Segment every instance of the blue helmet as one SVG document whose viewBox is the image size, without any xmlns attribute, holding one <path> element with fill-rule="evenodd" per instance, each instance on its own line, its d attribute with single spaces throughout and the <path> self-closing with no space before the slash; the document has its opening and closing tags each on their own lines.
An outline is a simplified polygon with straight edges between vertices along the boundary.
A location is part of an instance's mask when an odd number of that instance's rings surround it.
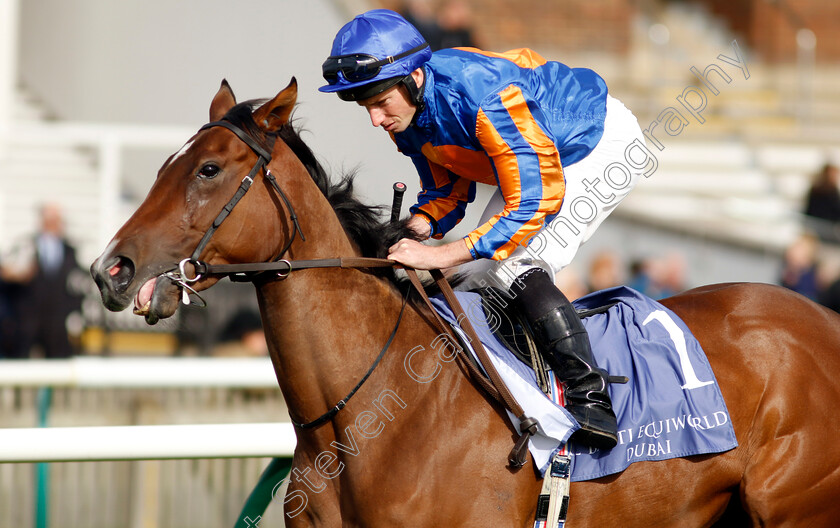
<svg viewBox="0 0 840 528">
<path fill-rule="evenodd" d="M 356 101 L 372 97 L 401 82 L 406 85 L 415 103 L 422 103 L 422 93 L 411 77 L 411 73 L 429 60 L 432 53 L 424 38 L 415 27 L 396 12 L 384 9 L 376 9 L 357 16 L 341 28 L 334 39 L 330 55 L 322 65 L 323 75 L 328 84 L 318 89 L 323 92 L 336 92 L 342 100 Z"/>
</svg>

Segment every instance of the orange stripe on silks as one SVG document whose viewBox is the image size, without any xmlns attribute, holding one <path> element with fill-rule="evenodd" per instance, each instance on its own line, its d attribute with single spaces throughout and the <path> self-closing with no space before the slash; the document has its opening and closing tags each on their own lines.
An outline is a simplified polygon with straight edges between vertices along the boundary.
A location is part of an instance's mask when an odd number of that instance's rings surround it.
<svg viewBox="0 0 840 528">
<path fill-rule="evenodd" d="M 455 197 L 459 200 L 466 202 L 469 197 L 469 191 L 472 181 L 468 179 L 464 178 L 460 178 L 454 183 L 452 192 L 451 196 Z"/>
<path fill-rule="evenodd" d="M 460 200 L 466 202 L 469 196 L 469 187 L 472 181 L 462 177 L 454 182 L 452 190 L 448 196 L 441 198 L 436 198 L 417 208 L 428 214 L 433 218 L 440 220 L 457 208 Z M 438 177 L 443 178 L 443 184 L 447 184 L 451 181 L 448 176 L 446 169 L 430 162 L 429 165 L 434 177 L 437 187 Z M 439 234 L 433 237 L 438 239 L 443 237 L 443 234 Z"/>
<path fill-rule="evenodd" d="M 525 223 L 509 241 L 498 248 L 494 254 L 492 259 L 503 259 L 510 255 L 517 247 L 542 227 L 545 215 L 555 213 L 559 211 L 565 191 L 565 186 L 561 161 L 555 145 L 535 120 L 520 89 L 512 84 L 498 95 L 520 133 L 537 155 L 540 173 L 539 178 L 543 187 L 541 200 L 536 213 L 532 219 Z M 502 212 L 469 235 L 474 244 L 480 236 L 488 232 L 497 219 L 510 213 L 513 209 L 511 204 L 518 204 L 522 195 L 521 182 L 522 178 L 515 153 L 504 140 L 483 111 L 479 110 L 476 129 L 477 138 L 493 160 L 506 205 Z"/>
<path fill-rule="evenodd" d="M 543 188 L 543 195 L 538 211 L 548 214 L 553 214 L 559 211 L 565 192 L 565 184 L 562 165 L 557 147 L 537 122 L 528 107 L 527 102 L 520 89 L 515 86 L 510 86 L 499 94 L 503 104 L 508 110 L 519 131 L 538 155 L 540 171 Z"/>
<path fill-rule="evenodd" d="M 484 235 L 491 230 L 493 226 L 501 217 L 509 215 L 513 209 L 512 204 L 518 204 L 521 194 L 519 174 L 519 167 L 515 155 L 490 121 L 482 109 L 478 109 L 476 129 L 479 141 L 493 161 L 499 180 L 499 186 L 505 201 L 505 205 L 502 211 L 468 234 L 467 237 L 473 245 Z M 497 261 L 506 258 L 516 248 L 516 243 L 510 241 L 497 249 L 492 258 Z"/>
<path fill-rule="evenodd" d="M 451 179 L 446 168 L 438 164 L 431 160 L 427 156 L 427 161 L 435 184 L 435 188 L 439 188 L 448 185 Z"/>
<path fill-rule="evenodd" d="M 438 198 L 431 200 L 427 203 L 419 207 L 420 210 L 425 212 L 433 218 L 440 219 L 450 212 L 454 207 L 451 202 L 450 196 L 443 198 Z M 447 185 L 449 182 L 449 176 L 446 169 L 427 160 L 430 171 L 434 181 L 435 189 Z"/>
<path fill-rule="evenodd" d="M 424 212 L 432 218 L 442 218 L 446 214 L 441 212 L 444 208 L 434 202 L 430 202 L 416 208 L 420 211 Z M 442 239 L 444 235 L 442 233 L 432 234 L 431 238 L 436 239 Z M 438 214 L 442 214 L 442 216 L 435 216 Z"/>
<path fill-rule="evenodd" d="M 508 60 L 523 68 L 535 68 L 546 64 L 547 60 L 534 51 L 528 48 L 522 48 L 511 50 L 501 53 L 490 52 L 473 48 L 455 48 L 493 58 L 499 58 Z"/>
<path fill-rule="evenodd" d="M 463 239 L 469 251 L 473 257 L 474 260 L 476 258 L 476 254 L 474 251 L 474 245 L 472 241 L 469 237 L 470 236 L 467 236 L 463 238 Z"/>
<path fill-rule="evenodd" d="M 522 135 L 539 155 L 551 158 L 548 166 L 562 171 L 558 151 L 553 141 L 536 121 L 529 108 L 526 100 L 519 87 L 512 85 L 499 93 L 502 102 Z"/>
<path fill-rule="evenodd" d="M 470 248 L 474 248 L 480 238 L 492 229 L 493 226 L 504 213 L 493 217 L 483 224 L 468 234 L 465 237 Z M 511 243 L 507 243 L 497 249 L 492 258 L 494 260 L 501 260 L 508 257 L 512 250 L 508 251 L 507 246 Z"/>
<path fill-rule="evenodd" d="M 490 161 L 485 152 L 465 148 L 454 145 L 448 145 L 434 146 L 430 143 L 425 143 L 421 149 L 424 156 L 429 160 L 446 168 L 459 176 L 481 183 L 496 186 L 496 181 Z"/>
</svg>

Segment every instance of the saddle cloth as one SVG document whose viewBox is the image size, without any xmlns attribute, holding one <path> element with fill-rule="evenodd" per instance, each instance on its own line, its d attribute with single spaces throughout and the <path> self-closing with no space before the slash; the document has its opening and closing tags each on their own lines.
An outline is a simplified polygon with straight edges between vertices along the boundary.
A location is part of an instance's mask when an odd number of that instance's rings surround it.
<svg viewBox="0 0 840 528">
<path fill-rule="evenodd" d="M 619 287 L 590 294 L 573 302 L 577 310 L 588 310 L 616 303 L 605 312 L 583 319 L 597 364 L 613 375 L 629 377 L 629 384 L 611 384 L 610 395 L 618 420 L 619 444 L 611 450 L 603 451 L 569 445 L 573 458 L 571 481 L 580 481 L 598 478 L 623 471 L 634 461 L 657 460 L 728 451 L 738 445 L 725 403 L 705 354 L 699 344 L 679 317 L 659 303 L 629 288 Z M 532 437 L 529 447 L 535 465 L 544 477 L 553 455 L 566 444 L 570 436 L 579 426 L 563 407 L 561 385 L 551 376 L 554 391 L 547 397 L 539 388 L 533 370 L 519 360 L 494 337 L 479 295 L 471 292 L 455 292 L 499 373 L 527 415 L 537 419 L 540 425 L 538 434 Z M 452 312 L 443 297 L 437 296 L 431 298 L 434 306 L 461 336 L 472 353 L 468 338 L 455 322 Z M 518 419 L 508 412 L 514 426 L 518 429 Z"/>
</svg>

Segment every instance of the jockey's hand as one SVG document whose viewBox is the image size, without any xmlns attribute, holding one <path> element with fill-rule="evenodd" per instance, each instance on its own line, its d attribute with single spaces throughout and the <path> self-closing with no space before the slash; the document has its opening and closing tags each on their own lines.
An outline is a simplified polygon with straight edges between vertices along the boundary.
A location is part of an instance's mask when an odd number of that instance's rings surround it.
<svg viewBox="0 0 840 528">
<path fill-rule="evenodd" d="M 463 239 L 439 246 L 430 246 L 411 239 L 402 239 L 389 248 L 388 258 L 409 267 L 425 270 L 450 268 L 473 260 L 471 255 Z"/>
<path fill-rule="evenodd" d="M 430 238 L 432 230 L 428 220 L 424 216 L 420 215 L 413 215 L 408 221 L 406 225 L 416 233 L 422 237 L 426 239 Z"/>
</svg>

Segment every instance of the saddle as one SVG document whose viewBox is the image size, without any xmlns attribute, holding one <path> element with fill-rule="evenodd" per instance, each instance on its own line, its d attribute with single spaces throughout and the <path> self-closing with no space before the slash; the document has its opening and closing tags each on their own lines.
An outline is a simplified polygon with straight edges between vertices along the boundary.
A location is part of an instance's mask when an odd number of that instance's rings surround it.
<svg viewBox="0 0 840 528">
<path fill-rule="evenodd" d="M 496 362 L 496 372 L 524 406 L 523 415 L 531 416 L 541 427 L 528 444 L 532 459 L 544 482 L 538 505 L 540 518 L 555 519 L 561 513 L 570 482 L 589 480 L 619 473 L 635 462 L 724 452 L 738 445 L 728 412 L 708 361 L 700 345 L 683 322 L 663 305 L 628 288 L 618 287 L 593 293 L 575 301 L 574 305 L 585 324 L 598 364 L 611 371 L 634 374 L 631 382 L 611 388 L 611 396 L 618 420 L 620 448 L 593 452 L 565 442 L 570 425 L 556 409 L 562 406 L 562 388 L 553 372 L 547 371 L 553 391 L 549 395 L 530 371 L 534 364 L 545 373 L 546 369 L 529 343 L 527 325 L 517 313 L 507 293 L 494 288 L 459 293 L 459 306 L 467 306 L 475 328 L 474 336 L 461 340 L 461 345 L 472 353 L 458 355 L 481 386 L 486 380 L 483 368 L 473 361 L 473 355 L 481 356 L 469 346 L 480 337 L 486 350 L 481 362 Z M 448 301 L 436 295 L 433 300 L 447 324 L 458 330 L 465 313 L 462 307 L 457 313 Z M 515 427 L 520 422 L 519 414 L 507 413 Z M 539 521 L 540 528 L 553 526 L 551 522 Z M 694 379 L 689 390 L 683 385 Z"/>
<path fill-rule="evenodd" d="M 550 393 L 550 387 L 547 373 L 549 369 L 537 347 L 529 329 L 518 312 L 513 305 L 512 299 L 509 293 L 499 288 L 486 287 L 470 291 L 479 295 L 490 329 L 497 339 L 523 363 L 534 370 L 540 389 L 546 394 Z M 618 303 L 613 302 L 593 309 L 576 310 L 578 316 L 582 319 L 595 315 L 605 313 Z M 609 376 L 610 383 L 627 383 L 627 376 Z"/>
</svg>

